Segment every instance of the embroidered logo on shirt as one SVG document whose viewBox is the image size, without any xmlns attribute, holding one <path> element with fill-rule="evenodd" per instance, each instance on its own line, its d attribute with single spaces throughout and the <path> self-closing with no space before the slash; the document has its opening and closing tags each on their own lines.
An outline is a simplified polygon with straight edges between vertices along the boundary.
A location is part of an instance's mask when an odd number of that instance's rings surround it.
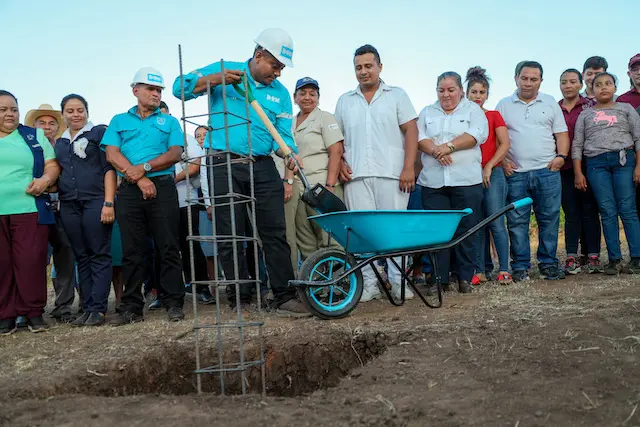
<svg viewBox="0 0 640 427">
<path fill-rule="evenodd" d="M 34 135 L 30 134 L 28 134 L 26 135 L 28 140 L 31 141 L 34 139 Z M 37 146 L 39 146 L 38 144 Z"/>
<path fill-rule="evenodd" d="M 272 96 L 272 95 L 267 94 L 266 97 L 267 100 L 277 103 L 280 103 L 280 98 Z"/>
<path fill-rule="evenodd" d="M 336 124 L 329 124 L 328 127 L 328 129 L 333 130 L 338 130 L 339 128 L 340 127 Z"/>
<path fill-rule="evenodd" d="M 157 124 L 161 126 L 165 124 L 166 122 L 165 118 L 161 117 L 158 117 L 157 120 Z"/>
<path fill-rule="evenodd" d="M 281 55 L 286 58 L 291 59 L 292 59 L 293 51 L 293 49 L 291 49 L 285 46 L 282 46 L 281 51 Z"/>
<path fill-rule="evenodd" d="M 601 121 L 606 121 L 607 123 L 607 127 L 611 126 L 616 123 L 617 123 L 617 117 L 613 115 L 608 115 L 603 111 L 597 111 L 593 121 L 597 124 Z"/>
</svg>

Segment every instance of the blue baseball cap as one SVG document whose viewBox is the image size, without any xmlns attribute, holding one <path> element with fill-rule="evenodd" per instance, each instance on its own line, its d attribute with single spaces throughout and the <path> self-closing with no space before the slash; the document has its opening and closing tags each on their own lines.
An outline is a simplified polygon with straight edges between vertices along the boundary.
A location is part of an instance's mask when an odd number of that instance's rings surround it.
<svg viewBox="0 0 640 427">
<path fill-rule="evenodd" d="M 303 87 L 308 86 L 313 86 L 318 90 L 319 90 L 319 86 L 318 82 L 314 79 L 309 77 L 305 77 L 298 80 L 295 87 L 295 91 L 296 91 Z"/>
</svg>

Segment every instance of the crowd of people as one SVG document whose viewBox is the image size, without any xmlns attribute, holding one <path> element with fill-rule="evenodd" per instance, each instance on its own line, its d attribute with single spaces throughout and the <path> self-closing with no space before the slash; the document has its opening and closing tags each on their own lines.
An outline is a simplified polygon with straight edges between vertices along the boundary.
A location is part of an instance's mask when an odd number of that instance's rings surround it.
<svg viewBox="0 0 640 427">
<path fill-rule="evenodd" d="M 316 213 L 302 201 L 295 157 L 312 185 L 320 183 L 343 200 L 349 210 L 472 209 L 473 213 L 463 218 L 455 235 L 460 235 L 507 204 L 531 196 L 538 229 L 537 261 L 541 279 L 556 280 L 577 273 L 640 273 L 640 226 L 636 187 L 640 180 L 640 166 L 635 159 L 640 148 L 640 53 L 627 63 L 631 89 L 617 98 L 619 82 L 601 56 L 587 59 L 581 71 L 570 67 L 559 76 L 561 101 L 539 91 L 544 76 L 541 63 L 523 60 L 515 67 L 515 93 L 499 101 L 495 110 L 483 108 L 490 94 L 490 80 L 483 67 L 471 67 L 464 76 L 449 70 L 435 81 L 438 101 L 417 113 L 404 90 L 381 80 L 382 62 L 379 52 L 369 44 L 356 49 L 352 63 L 359 86 L 339 97 L 334 114 L 319 109 L 320 83 L 309 76 L 298 80 L 292 94 L 299 111 L 294 115 L 289 91 L 277 80 L 284 68 L 293 66 L 293 40 L 281 29 L 266 29 L 255 39 L 256 47 L 249 61 L 210 64 L 174 79 L 172 94 L 187 101 L 210 93 L 210 121 L 186 136 L 162 99 L 165 82 L 159 70 L 140 68 L 130 85 L 137 105 L 114 117 L 108 125 L 94 125 L 89 119 L 89 103 L 78 93 L 62 98 L 59 111 L 47 103 L 27 113 L 22 126 L 16 95 L 0 89 L 0 277 L 0 334 L 9 334 L 24 326 L 35 333 L 49 328 L 43 316 L 47 300 L 46 266 L 53 257 L 52 277 L 55 293 L 51 317 L 76 327 L 105 325 L 111 286 L 117 298 L 112 326 L 141 322 L 145 306 L 166 309 L 169 322 L 184 320 L 183 303 L 188 289 L 204 304 L 215 302 L 207 286 L 192 284 L 223 277 L 240 280 L 240 293 L 226 289 L 230 307 L 249 311 L 256 296 L 252 280 L 259 278 L 270 308 L 281 316 L 302 317 L 310 315 L 287 282 L 295 277 L 300 262 L 318 249 L 337 244 L 308 217 Z M 452 250 L 440 252 L 436 258 L 445 291 L 455 284 L 462 294 L 491 279 L 503 284 L 528 280 L 531 263 L 529 236 L 531 207 L 513 210 Z M 286 157 L 252 109 L 250 131 L 240 123 L 247 112 L 243 96 L 232 87 L 233 83 L 247 84 L 294 155 Z M 194 241 L 192 269 L 188 222 L 201 236 L 248 236 L 257 228 L 260 245 L 257 261 L 252 245 L 227 239 Z M 381 296 L 374 270 L 365 267 L 362 303 Z M 251 196 L 250 179 L 254 181 L 255 211 L 230 207 L 229 194 Z M 400 296 L 401 272 L 390 262 L 375 267 L 385 271 L 394 296 Z M 564 212 L 566 262 L 561 266 L 557 254 L 561 208 Z M 426 258 L 411 274 L 418 282 L 430 282 L 430 264 Z M 246 161 L 234 161 L 230 169 L 215 166 L 226 161 L 227 141 L 233 158 L 253 156 L 253 175 Z M 622 220 L 631 258 L 624 263 L 618 231 Z M 601 265 L 601 229 L 606 243 L 608 263 Z M 72 312 L 76 288 L 80 299 L 78 314 Z"/>
</svg>

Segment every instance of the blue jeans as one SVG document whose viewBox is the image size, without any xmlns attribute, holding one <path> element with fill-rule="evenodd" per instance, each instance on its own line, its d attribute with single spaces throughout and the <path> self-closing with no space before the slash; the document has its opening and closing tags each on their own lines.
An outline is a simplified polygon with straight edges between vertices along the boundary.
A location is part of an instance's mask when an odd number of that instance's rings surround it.
<svg viewBox="0 0 640 427">
<path fill-rule="evenodd" d="M 508 271 L 509 265 L 509 238 L 505 223 L 505 217 L 501 216 L 492 222 L 483 230 L 478 233 L 479 243 L 476 259 L 476 272 L 489 272 L 493 271 L 493 265 L 490 248 L 490 238 L 493 237 L 499 260 L 499 271 Z M 490 187 L 484 188 L 483 211 L 483 218 L 486 218 L 503 208 L 506 204 L 507 192 L 507 186 L 506 179 L 502 167 L 495 167 L 492 171 L 490 179 Z"/>
<path fill-rule="evenodd" d="M 588 181 L 592 188 L 601 213 L 603 231 L 610 261 L 622 259 L 619 236 L 619 227 L 618 216 L 622 220 L 629 247 L 631 258 L 640 257 L 640 223 L 636 209 L 636 192 L 633 175 L 636 164 L 636 154 L 631 150 L 627 150 L 625 166 L 620 165 L 619 152 L 604 153 L 586 160 Z"/>
<path fill-rule="evenodd" d="M 508 186 L 507 202 L 511 203 L 525 197 L 531 197 L 533 201 L 533 208 L 538 225 L 538 241 L 537 259 L 540 267 L 558 266 L 557 249 L 562 185 L 559 171 L 553 172 L 546 168 L 525 172 L 516 172 L 506 179 Z M 526 271 L 531 267 L 530 258 L 530 251 L 529 228 L 531 210 L 530 206 L 518 209 L 512 210 L 507 213 L 507 224 L 511 241 L 512 271 Z"/>
</svg>

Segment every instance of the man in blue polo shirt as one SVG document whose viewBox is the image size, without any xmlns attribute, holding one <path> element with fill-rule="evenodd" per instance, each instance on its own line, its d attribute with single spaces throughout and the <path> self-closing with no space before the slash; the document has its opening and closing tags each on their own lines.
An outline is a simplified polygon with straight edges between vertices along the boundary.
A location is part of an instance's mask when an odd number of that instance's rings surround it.
<svg viewBox="0 0 640 427">
<path fill-rule="evenodd" d="M 106 148 L 107 158 L 119 175 L 125 178 L 117 194 L 116 211 L 121 231 L 123 248 L 123 267 L 125 287 L 121 303 L 121 314 L 110 323 L 115 326 L 142 321 L 144 301 L 141 290 L 146 271 L 145 256 L 148 247 L 147 236 L 152 235 L 161 262 L 159 284 L 162 289 L 162 304 L 166 307 L 170 321 L 183 320 L 184 285 L 178 239 L 180 218 L 176 187 L 174 181 L 174 166 L 181 158 L 184 136 L 177 119 L 161 112 L 159 107 L 164 86 L 163 76 L 154 68 L 143 68 L 137 72 L 131 85 L 138 104 L 127 112 L 114 116 L 102 140 L 102 145 Z"/>
<path fill-rule="evenodd" d="M 283 154 L 253 109 L 250 109 L 252 154 L 255 160 L 253 177 L 255 191 L 257 228 L 263 245 L 267 268 L 277 314 L 296 317 L 309 316 L 308 312 L 295 297 L 295 291 L 288 287 L 288 281 L 295 277 L 290 261 L 290 249 L 285 238 L 284 193 L 283 184 L 270 154 L 275 151 L 282 158 Z M 241 83 L 245 74 L 256 99 L 287 144 L 296 151 L 291 131 L 292 125 L 292 105 L 290 95 L 286 88 L 277 80 L 285 66 L 292 67 L 293 45 L 291 37 L 282 29 L 266 29 L 255 39 L 256 47 L 252 58 L 245 62 L 224 62 L 224 80 L 226 84 Z M 207 83 L 211 88 L 211 112 L 216 113 L 223 112 L 222 82 L 221 63 L 217 62 L 184 75 L 184 96 L 187 101 L 207 93 Z M 237 117 L 247 117 L 245 100 L 230 86 L 226 86 L 226 107 L 231 114 L 227 115 L 229 151 L 245 156 L 249 154 L 248 136 L 245 121 Z M 247 235 L 245 216 L 245 209 L 239 206 L 235 210 L 236 231 L 232 229 L 230 206 L 215 207 L 216 230 L 219 235 Z M 227 150 L 227 140 L 225 134 L 225 119 L 224 114 L 213 114 L 210 125 L 214 130 L 205 138 L 204 149 Z M 232 192 L 250 196 L 248 163 L 237 163 L 232 165 Z M 225 276 L 229 279 L 234 278 L 233 244 L 220 242 L 218 247 Z M 234 289 L 227 288 L 228 298 L 233 308 L 239 303 L 243 310 L 248 310 L 252 297 L 252 285 L 242 284 L 240 292 L 240 301 L 236 301 Z M 228 194 L 228 180 L 226 167 L 214 167 L 214 188 L 216 196 Z M 239 280 L 250 279 L 245 256 L 239 256 Z M 174 82 L 173 95 L 181 99 L 183 90 L 180 76 Z M 218 157 L 208 158 L 215 164 L 225 162 L 226 156 L 222 154 Z M 237 245 L 238 254 L 243 254 L 242 244 Z M 229 203 L 224 199 L 217 199 L 217 203 Z"/>
</svg>

